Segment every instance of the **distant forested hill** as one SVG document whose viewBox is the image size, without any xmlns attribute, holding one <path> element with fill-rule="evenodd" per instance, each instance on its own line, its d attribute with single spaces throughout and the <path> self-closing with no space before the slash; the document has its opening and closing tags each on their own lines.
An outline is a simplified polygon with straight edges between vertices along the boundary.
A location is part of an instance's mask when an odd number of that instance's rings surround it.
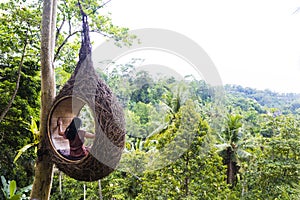
<svg viewBox="0 0 300 200">
<path fill-rule="evenodd" d="M 292 114 L 300 113 L 300 94 L 294 93 L 280 93 L 274 92 L 270 90 L 259 90 L 247 87 L 243 87 L 239 85 L 225 85 L 225 90 L 227 94 L 227 95 L 231 95 L 237 98 L 244 98 L 253 100 L 263 107 L 272 108 L 276 108 L 280 110 L 281 112 L 286 113 L 294 113 Z"/>
</svg>

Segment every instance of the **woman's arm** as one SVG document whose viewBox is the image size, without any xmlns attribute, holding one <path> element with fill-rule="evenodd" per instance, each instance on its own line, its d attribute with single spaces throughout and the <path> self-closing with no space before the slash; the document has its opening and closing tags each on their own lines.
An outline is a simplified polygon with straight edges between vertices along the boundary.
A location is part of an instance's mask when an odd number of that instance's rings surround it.
<svg viewBox="0 0 300 200">
<path fill-rule="evenodd" d="M 88 138 L 95 138 L 95 134 L 89 133 L 90 132 L 85 132 L 85 137 Z"/>
</svg>

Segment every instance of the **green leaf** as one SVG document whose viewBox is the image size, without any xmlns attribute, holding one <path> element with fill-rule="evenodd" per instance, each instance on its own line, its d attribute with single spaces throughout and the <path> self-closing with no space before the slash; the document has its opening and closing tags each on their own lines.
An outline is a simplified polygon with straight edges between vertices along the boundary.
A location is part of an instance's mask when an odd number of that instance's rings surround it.
<svg viewBox="0 0 300 200">
<path fill-rule="evenodd" d="M 22 193 L 27 192 L 31 190 L 32 190 L 32 185 L 33 184 L 29 185 L 18 190 L 18 193 Z"/>
<path fill-rule="evenodd" d="M 5 186 L 6 188 L 7 184 L 6 180 L 4 176 L 1 176 L 1 181 L 4 188 Z"/>
<path fill-rule="evenodd" d="M 31 143 L 29 144 L 28 144 L 22 147 L 22 148 L 18 150 L 18 153 L 15 157 L 13 162 L 16 163 L 16 162 L 23 153 L 28 149 L 38 144 L 36 143 Z"/>
<path fill-rule="evenodd" d="M 231 145 L 226 143 L 222 143 L 224 144 L 219 144 L 215 145 L 218 150 L 218 152 L 225 150 L 229 147 L 231 147 Z"/>
<path fill-rule="evenodd" d="M 13 197 L 16 191 L 17 185 L 16 186 L 16 181 L 14 180 L 10 181 L 9 182 L 9 189 L 10 193 L 9 191 L 10 197 Z"/>
<path fill-rule="evenodd" d="M 3 186 L 2 190 L 6 198 L 7 197 L 8 199 L 9 195 L 9 188 L 7 187 L 9 187 L 4 176 L 1 176 L 1 181 Z"/>
<path fill-rule="evenodd" d="M 248 152 L 241 149 L 238 149 L 236 153 L 237 153 L 238 157 L 243 159 L 250 158 L 248 157 L 252 156 L 252 154 Z"/>
<path fill-rule="evenodd" d="M 21 194 L 17 194 L 13 196 L 9 199 L 12 200 L 21 200 L 21 196 L 23 196 Z"/>
<path fill-rule="evenodd" d="M 37 140 L 39 133 L 39 132 L 36 122 L 32 117 L 31 119 L 30 130 L 34 137 L 34 140 Z"/>
</svg>

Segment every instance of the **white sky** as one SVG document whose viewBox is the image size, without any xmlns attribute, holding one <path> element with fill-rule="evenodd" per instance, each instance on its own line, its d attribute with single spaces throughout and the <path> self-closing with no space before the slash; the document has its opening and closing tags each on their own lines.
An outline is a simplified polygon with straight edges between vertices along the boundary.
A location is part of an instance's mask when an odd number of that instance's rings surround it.
<svg viewBox="0 0 300 200">
<path fill-rule="evenodd" d="M 107 5 L 107 9 L 112 13 L 113 24 L 130 28 L 131 30 L 145 28 L 160 28 L 167 29 L 178 32 L 192 39 L 202 47 L 214 62 L 224 83 L 238 84 L 259 89 L 269 89 L 279 92 L 300 92 L 300 12 L 293 14 L 300 5 L 300 1 L 292 0 L 191 0 L 184 1 L 173 0 L 113 0 Z"/>
</svg>

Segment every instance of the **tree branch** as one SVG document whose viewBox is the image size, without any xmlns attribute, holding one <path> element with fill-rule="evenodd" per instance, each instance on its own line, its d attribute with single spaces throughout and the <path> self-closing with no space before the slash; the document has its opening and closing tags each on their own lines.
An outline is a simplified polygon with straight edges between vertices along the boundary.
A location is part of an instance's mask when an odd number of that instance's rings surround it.
<svg viewBox="0 0 300 200">
<path fill-rule="evenodd" d="M 6 107 L 3 111 L 0 116 L 0 122 L 1 122 L 9 110 L 12 105 L 13 102 L 15 98 L 19 88 L 20 81 L 21 75 L 21 71 L 23 64 L 26 50 L 27 44 L 27 40 L 26 40 L 23 48 L 23 52 L 22 55 L 18 69 L 18 74 L 16 84 L 16 86 L 11 98 Z"/>
<path fill-rule="evenodd" d="M 82 32 L 80 31 L 76 31 L 68 35 L 62 43 L 58 48 L 56 52 L 54 57 L 54 61 L 57 59 L 59 54 L 63 47 L 68 41 L 70 38 L 76 34 Z"/>
<path fill-rule="evenodd" d="M 57 42 L 58 38 L 58 37 L 65 22 L 66 18 L 64 14 L 63 15 L 63 19 L 61 25 L 60 24 L 59 28 L 57 28 L 55 41 Z"/>
<path fill-rule="evenodd" d="M 64 46 L 68 41 L 71 37 L 78 33 L 80 33 L 83 31 L 76 31 L 68 35 L 59 47 L 58 47 L 54 57 L 54 62 L 58 57 L 60 52 Z M 89 31 L 92 32 L 100 34 L 105 37 L 110 38 L 114 38 L 114 37 L 108 34 L 106 34 L 98 30 L 93 30 Z"/>
<path fill-rule="evenodd" d="M 105 37 L 110 38 L 114 38 L 114 37 L 108 34 L 106 34 L 102 32 L 99 30 L 90 30 L 90 32 L 98 33 L 99 34 Z"/>
<path fill-rule="evenodd" d="M 109 0 L 107 1 L 101 5 L 96 8 L 96 9 L 89 13 L 88 14 L 88 15 L 95 14 L 97 11 L 98 10 L 103 7 L 111 1 L 112 0 Z"/>
</svg>

